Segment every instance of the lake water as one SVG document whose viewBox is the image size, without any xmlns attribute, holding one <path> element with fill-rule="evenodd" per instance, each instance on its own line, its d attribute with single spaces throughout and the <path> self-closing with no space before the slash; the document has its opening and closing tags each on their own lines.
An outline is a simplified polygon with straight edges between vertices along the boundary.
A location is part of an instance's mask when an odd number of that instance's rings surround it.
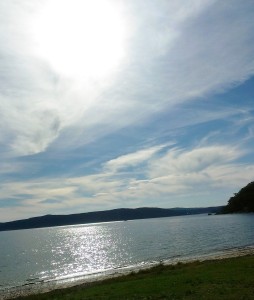
<svg viewBox="0 0 254 300">
<path fill-rule="evenodd" d="M 95 274 L 108 270 L 112 270 L 129 266 L 141 266 L 152 262 L 164 260 L 172 260 L 177 257 L 184 258 L 209 254 L 228 249 L 254 245 L 254 214 L 242 214 L 240 215 L 197 215 L 118 222 L 36 229 L 4 232 L 0 232 L 0 292 L 3 293 L 8 288 L 34 284 L 41 282 L 48 282 L 60 280 L 77 279 L 85 275 Z"/>
</svg>

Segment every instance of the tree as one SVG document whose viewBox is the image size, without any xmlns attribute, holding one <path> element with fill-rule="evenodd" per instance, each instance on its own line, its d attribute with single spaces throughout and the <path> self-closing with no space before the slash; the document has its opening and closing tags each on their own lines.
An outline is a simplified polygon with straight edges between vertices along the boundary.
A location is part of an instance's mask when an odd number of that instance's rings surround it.
<svg viewBox="0 0 254 300">
<path fill-rule="evenodd" d="M 227 213 L 246 212 L 254 212 L 254 182 L 250 182 L 237 193 L 233 194 L 235 195 L 229 199 L 228 203 L 224 208 L 222 212 L 223 213 Z"/>
</svg>

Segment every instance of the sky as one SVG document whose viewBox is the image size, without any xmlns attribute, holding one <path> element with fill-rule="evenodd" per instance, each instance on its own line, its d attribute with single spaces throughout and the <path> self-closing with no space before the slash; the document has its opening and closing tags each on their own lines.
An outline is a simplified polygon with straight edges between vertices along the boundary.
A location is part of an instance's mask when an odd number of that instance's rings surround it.
<svg viewBox="0 0 254 300">
<path fill-rule="evenodd" d="M 0 222 L 8 221 L 50 214 L 66 214 L 118 208 L 155 207 L 201 207 L 225 205 L 231 196 L 248 183 L 254 180 L 254 106 L 254 2 L 250 0 L 155 0 L 0 0 L 0 192 Z"/>
</svg>

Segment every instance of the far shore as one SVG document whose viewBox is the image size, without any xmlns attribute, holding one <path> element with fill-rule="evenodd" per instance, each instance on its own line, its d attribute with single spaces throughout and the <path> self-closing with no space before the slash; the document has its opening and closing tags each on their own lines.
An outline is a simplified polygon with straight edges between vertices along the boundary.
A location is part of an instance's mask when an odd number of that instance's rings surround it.
<svg viewBox="0 0 254 300">
<path fill-rule="evenodd" d="M 2 300 L 11 299 L 19 299 L 25 297 L 24 299 L 36 299 L 41 294 L 62 290 L 64 292 L 70 289 L 85 289 L 91 286 L 101 285 L 104 281 L 118 279 L 116 278 L 125 277 L 131 274 L 136 274 L 139 272 L 149 272 L 149 269 L 159 266 L 164 266 L 165 268 L 175 266 L 183 263 L 187 265 L 196 262 L 200 262 L 217 261 L 240 257 L 249 256 L 254 257 L 254 245 L 243 247 L 224 250 L 200 256 L 180 257 L 159 262 L 156 262 L 137 267 L 127 267 L 119 269 L 103 271 L 103 272 L 85 276 L 57 281 L 37 283 L 11 289 L 0 292 L 0 297 Z"/>
</svg>

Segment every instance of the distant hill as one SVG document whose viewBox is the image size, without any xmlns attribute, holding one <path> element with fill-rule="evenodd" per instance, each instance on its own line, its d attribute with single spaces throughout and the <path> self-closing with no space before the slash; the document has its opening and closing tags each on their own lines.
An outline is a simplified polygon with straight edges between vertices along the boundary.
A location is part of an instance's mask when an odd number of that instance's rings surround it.
<svg viewBox="0 0 254 300">
<path fill-rule="evenodd" d="M 125 208 L 85 213 L 78 214 L 62 215 L 48 215 L 26 219 L 3 223 L 0 223 L 0 231 L 15 230 L 35 228 L 49 227 L 82 224 L 103 222 L 120 221 L 140 219 L 155 218 L 167 217 L 185 215 L 189 215 L 207 213 L 215 213 L 219 212 L 224 207 L 219 206 L 217 207 L 195 208 L 173 208 L 169 209 L 155 208 L 141 208 L 131 209 Z"/>
<path fill-rule="evenodd" d="M 250 182 L 249 184 L 242 188 L 239 192 L 234 194 L 234 196 L 230 198 L 227 205 L 222 209 L 222 213 L 233 213 L 254 212 L 254 182 Z"/>
</svg>

